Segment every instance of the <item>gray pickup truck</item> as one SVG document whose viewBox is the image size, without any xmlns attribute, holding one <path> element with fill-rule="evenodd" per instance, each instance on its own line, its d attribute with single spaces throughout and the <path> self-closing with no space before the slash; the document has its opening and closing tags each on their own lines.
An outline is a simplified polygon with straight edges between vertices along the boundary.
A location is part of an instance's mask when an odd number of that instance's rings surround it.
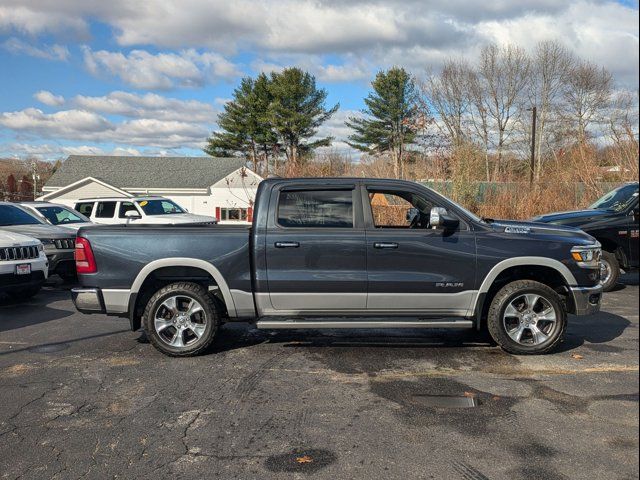
<svg viewBox="0 0 640 480">
<path fill-rule="evenodd" d="M 267 179 L 259 185 L 252 225 L 101 226 L 80 228 L 76 242 L 76 263 L 81 287 L 71 291 L 77 310 L 87 313 L 100 313 L 128 318 L 134 331 L 143 326 L 153 346 L 169 356 L 198 355 L 210 345 L 223 322 L 250 321 L 264 329 L 385 328 L 454 328 L 485 329 L 504 350 L 517 354 L 538 354 L 550 351 L 561 341 L 567 325 L 567 314 L 586 315 L 598 311 L 602 294 L 600 279 L 601 245 L 592 237 L 573 227 L 482 219 L 428 188 L 409 181 L 353 178 Z"/>
</svg>

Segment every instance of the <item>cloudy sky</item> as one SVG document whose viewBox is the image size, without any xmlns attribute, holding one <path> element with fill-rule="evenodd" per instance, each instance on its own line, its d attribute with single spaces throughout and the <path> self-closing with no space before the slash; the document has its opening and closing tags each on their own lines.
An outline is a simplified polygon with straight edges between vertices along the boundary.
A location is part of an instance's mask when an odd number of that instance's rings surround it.
<svg viewBox="0 0 640 480">
<path fill-rule="evenodd" d="M 339 138 L 344 136 L 343 118 L 360 108 L 374 72 L 398 64 L 418 74 L 437 67 L 450 56 L 474 58 L 481 46 L 489 42 L 515 43 L 529 49 L 539 40 L 558 40 L 582 57 L 607 67 L 621 86 L 638 89 L 638 1 L 558 0 L 323 0 L 0 0 L 0 156 L 37 156 L 50 160 L 72 153 L 164 154 L 199 154 L 206 136 L 215 126 L 216 116 L 242 76 L 294 65 L 310 70 L 329 92 L 329 103 L 340 103 L 341 109 L 324 129 Z"/>
</svg>

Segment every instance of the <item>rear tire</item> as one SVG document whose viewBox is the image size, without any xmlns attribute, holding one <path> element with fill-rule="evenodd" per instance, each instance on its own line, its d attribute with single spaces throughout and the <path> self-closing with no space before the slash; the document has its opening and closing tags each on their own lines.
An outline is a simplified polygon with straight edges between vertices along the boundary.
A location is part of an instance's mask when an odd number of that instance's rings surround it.
<svg viewBox="0 0 640 480">
<path fill-rule="evenodd" d="M 604 292 L 609 292 L 613 290 L 617 284 L 620 274 L 620 266 L 615 254 L 614 253 L 602 250 L 601 267 L 601 279 Z"/>
<path fill-rule="evenodd" d="M 512 354 L 523 355 L 542 354 L 550 352 L 561 342 L 567 327 L 567 314 L 561 298 L 555 291 L 546 285 L 532 280 L 518 280 L 508 284 L 498 291 L 491 303 L 488 314 L 487 321 L 489 331 L 492 337 L 502 349 Z"/>
<path fill-rule="evenodd" d="M 147 303 L 143 317 L 144 326 L 150 342 L 157 349 L 164 354 L 169 356 L 180 357 L 194 356 L 203 353 L 212 343 L 219 326 L 222 312 L 217 300 L 203 287 L 195 283 L 183 282 L 177 282 L 166 286 L 157 291 Z"/>
</svg>

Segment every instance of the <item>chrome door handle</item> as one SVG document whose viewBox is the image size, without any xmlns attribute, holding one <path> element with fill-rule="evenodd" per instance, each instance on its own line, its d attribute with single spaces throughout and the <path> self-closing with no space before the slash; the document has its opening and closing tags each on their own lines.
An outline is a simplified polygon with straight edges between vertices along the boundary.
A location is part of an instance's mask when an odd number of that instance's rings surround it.
<svg viewBox="0 0 640 480">
<path fill-rule="evenodd" d="M 277 248 L 297 248 L 300 246 L 299 242 L 275 242 L 274 246 Z"/>
<path fill-rule="evenodd" d="M 399 245 L 397 244 L 399 243 L 391 242 L 377 242 L 372 246 L 377 249 L 397 249 Z"/>
</svg>

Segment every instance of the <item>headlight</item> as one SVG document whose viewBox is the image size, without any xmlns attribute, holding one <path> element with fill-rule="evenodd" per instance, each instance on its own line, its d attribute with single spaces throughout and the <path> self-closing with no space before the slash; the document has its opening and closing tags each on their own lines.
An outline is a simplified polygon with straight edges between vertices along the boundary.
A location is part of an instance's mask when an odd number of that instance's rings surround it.
<svg viewBox="0 0 640 480">
<path fill-rule="evenodd" d="M 571 253 L 573 260 L 575 260 L 578 266 L 584 268 L 599 268 L 601 259 L 601 248 L 600 243 L 596 245 L 588 246 L 576 246 L 571 249 Z"/>
</svg>

